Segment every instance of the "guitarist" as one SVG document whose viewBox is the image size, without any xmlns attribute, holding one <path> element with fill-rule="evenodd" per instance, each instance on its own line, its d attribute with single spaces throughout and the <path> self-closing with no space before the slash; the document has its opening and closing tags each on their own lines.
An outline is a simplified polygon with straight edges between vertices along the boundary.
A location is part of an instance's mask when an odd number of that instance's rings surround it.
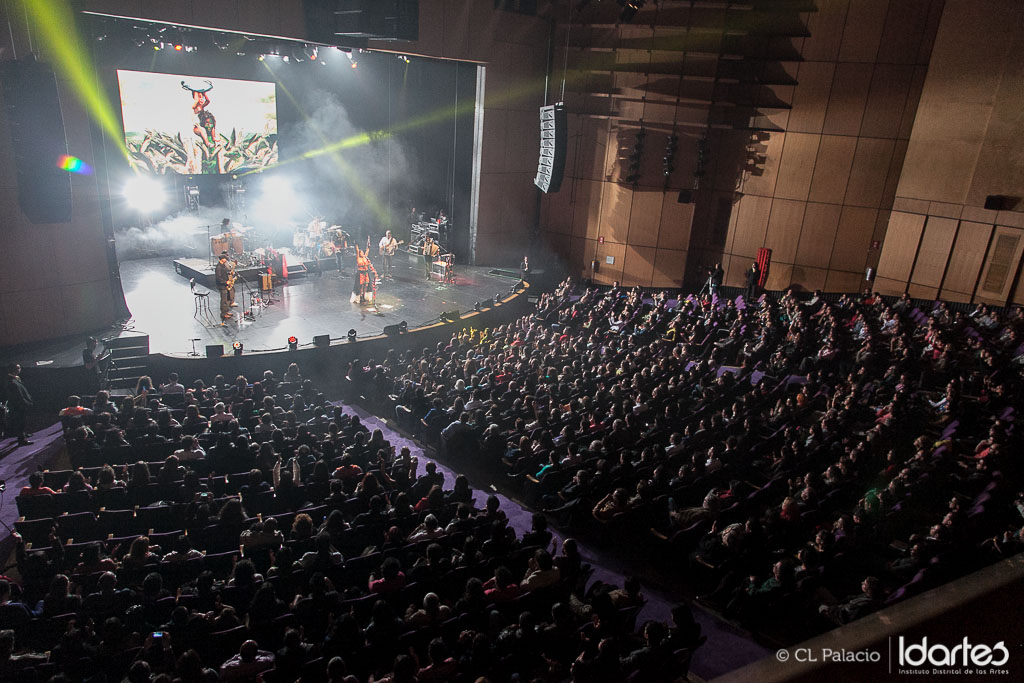
<svg viewBox="0 0 1024 683">
<path fill-rule="evenodd" d="M 393 269 L 392 267 L 393 257 L 400 243 L 394 238 L 390 230 L 387 230 L 385 236 L 380 239 L 379 246 L 379 252 L 383 259 L 383 274 L 385 279 L 393 279 Z"/>
<path fill-rule="evenodd" d="M 222 252 L 219 257 L 215 275 L 218 288 L 220 295 L 220 312 L 223 319 L 233 318 L 230 308 L 237 305 L 234 301 L 234 288 L 235 276 L 233 270 L 229 265 L 227 252 Z"/>
</svg>

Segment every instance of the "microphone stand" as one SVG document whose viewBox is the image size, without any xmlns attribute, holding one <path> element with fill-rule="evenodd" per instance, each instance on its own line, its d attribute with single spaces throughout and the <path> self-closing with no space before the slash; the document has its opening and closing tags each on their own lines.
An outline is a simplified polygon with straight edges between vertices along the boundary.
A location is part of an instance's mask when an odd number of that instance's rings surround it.
<svg viewBox="0 0 1024 683">
<path fill-rule="evenodd" d="M 212 241 L 210 230 L 214 225 L 201 226 L 206 229 L 207 233 L 207 240 L 208 262 L 208 266 L 213 267 L 214 265 Z"/>
<path fill-rule="evenodd" d="M 246 294 L 249 298 L 249 307 L 243 310 L 243 318 L 251 321 L 255 319 L 255 314 L 253 311 L 253 302 L 255 297 L 248 282 L 241 274 L 236 271 L 236 276 L 243 286 L 243 305 Z"/>
</svg>

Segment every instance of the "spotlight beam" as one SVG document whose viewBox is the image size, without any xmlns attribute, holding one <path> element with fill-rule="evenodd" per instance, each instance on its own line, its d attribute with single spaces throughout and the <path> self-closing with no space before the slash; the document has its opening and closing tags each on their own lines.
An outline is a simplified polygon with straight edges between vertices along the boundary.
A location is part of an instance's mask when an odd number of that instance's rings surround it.
<svg viewBox="0 0 1024 683">
<path fill-rule="evenodd" d="M 67 0 L 16 0 L 22 7 L 29 22 L 39 35 L 43 36 L 56 68 L 68 82 L 77 98 L 125 158 L 130 161 L 131 157 L 125 143 L 119 121 L 103 88 L 98 81 L 88 50 L 84 46 L 75 23 L 74 15 Z"/>
</svg>

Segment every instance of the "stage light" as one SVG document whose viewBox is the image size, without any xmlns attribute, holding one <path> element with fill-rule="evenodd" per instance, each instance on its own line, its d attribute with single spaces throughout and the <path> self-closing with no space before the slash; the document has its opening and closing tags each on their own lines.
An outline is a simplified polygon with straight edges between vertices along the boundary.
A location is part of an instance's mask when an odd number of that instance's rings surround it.
<svg viewBox="0 0 1024 683">
<path fill-rule="evenodd" d="M 258 61 L 263 62 L 265 59 L 265 55 L 260 54 L 258 58 Z"/>
<path fill-rule="evenodd" d="M 402 320 L 399 324 L 399 329 L 402 334 L 406 333 L 408 330 L 408 325 L 406 321 Z"/>
<path fill-rule="evenodd" d="M 233 352 L 235 356 L 239 356 L 243 354 L 243 346 L 242 342 L 238 341 L 233 341 L 232 346 Z"/>
<path fill-rule="evenodd" d="M 358 63 L 355 61 L 354 60 L 351 64 L 351 67 L 353 70 L 358 68 Z"/>
<path fill-rule="evenodd" d="M 293 335 L 293 336 L 288 337 L 287 341 L 289 350 L 293 351 L 297 350 L 298 346 L 298 341 L 297 337 Z"/>
<path fill-rule="evenodd" d="M 474 311 L 479 312 L 481 311 L 482 307 L 481 303 L 482 302 L 478 301 L 474 304 Z"/>
<path fill-rule="evenodd" d="M 166 201 L 166 194 L 161 184 L 157 181 L 151 178 L 143 176 L 137 176 L 130 179 L 125 185 L 123 195 L 130 206 L 141 212 L 149 213 L 160 209 Z"/>
<path fill-rule="evenodd" d="M 162 48 L 162 43 L 157 43 L 159 44 L 154 44 L 153 49 L 156 51 L 160 51 Z"/>
<path fill-rule="evenodd" d="M 283 55 L 282 58 L 283 62 L 288 63 L 289 63 L 290 59 L 291 58 L 287 55 Z"/>
<path fill-rule="evenodd" d="M 357 331 L 353 328 L 347 331 L 347 337 L 349 342 L 355 342 L 357 338 Z"/>
<path fill-rule="evenodd" d="M 180 52 L 184 49 L 182 44 L 176 44 L 172 47 L 175 51 Z"/>
<path fill-rule="evenodd" d="M 77 174 L 88 175 L 92 175 L 92 169 L 88 164 L 74 156 L 66 155 L 62 155 L 58 160 L 57 166 L 66 171 Z"/>
</svg>

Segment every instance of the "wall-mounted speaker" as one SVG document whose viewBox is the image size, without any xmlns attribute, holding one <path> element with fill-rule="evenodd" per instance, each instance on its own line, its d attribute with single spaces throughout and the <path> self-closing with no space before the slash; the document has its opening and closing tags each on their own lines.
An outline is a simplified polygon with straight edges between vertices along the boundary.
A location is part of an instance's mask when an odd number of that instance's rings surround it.
<svg viewBox="0 0 1024 683">
<path fill-rule="evenodd" d="M 1015 209 L 1021 198 L 1002 195 L 987 195 L 984 205 L 984 208 L 988 210 L 1005 211 L 1011 211 Z"/>
<path fill-rule="evenodd" d="M 315 347 L 330 347 L 330 335 L 325 334 L 323 335 L 315 335 L 313 338 L 313 342 Z"/>
<path fill-rule="evenodd" d="M 678 203 L 683 203 L 685 204 L 692 203 L 693 197 L 693 191 L 689 189 L 685 189 L 680 191 L 677 199 Z"/>
<path fill-rule="evenodd" d="M 559 191 L 563 177 L 567 150 L 567 118 L 563 103 L 540 107 L 540 150 L 537 173 L 534 184 L 547 194 Z"/>
<path fill-rule="evenodd" d="M 6 106 L 18 185 L 19 207 L 33 224 L 70 222 L 72 212 L 72 194 L 70 174 L 59 166 L 60 159 L 68 153 L 67 143 L 54 71 L 50 65 L 38 62 L 31 55 L 26 59 L 4 61 L 2 67 L 3 95 Z"/>
<path fill-rule="evenodd" d="M 208 359 L 221 358 L 224 354 L 224 348 L 223 344 L 213 344 L 206 346 L 206 355 Z"/>
</svg>

